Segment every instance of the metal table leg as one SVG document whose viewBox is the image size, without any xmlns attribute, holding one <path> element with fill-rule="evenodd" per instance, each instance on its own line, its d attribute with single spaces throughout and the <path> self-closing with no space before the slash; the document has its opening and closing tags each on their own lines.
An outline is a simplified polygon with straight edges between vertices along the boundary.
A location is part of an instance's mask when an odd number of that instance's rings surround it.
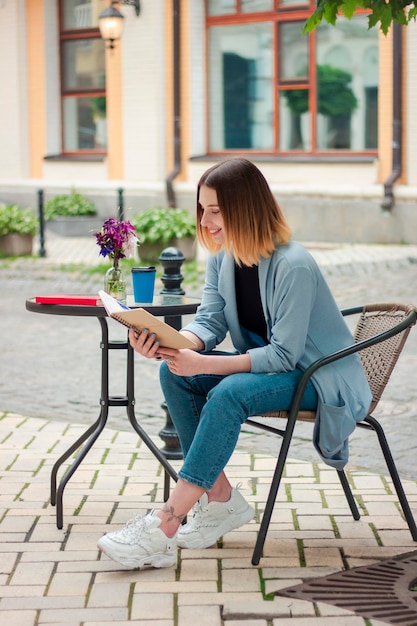
<svg viewBox="0 0 417 626">
<path fill-rule="evenodd" d="M 98 418 L 61 456 L 55 463 L 51 472 L 51 504 L 56 507 L 56 524 L 60 530 L 63 526 L 63 495 L 65 487 L 100 435 L 107 422 L 110 406 L 125 406 L 130 424 L 148 448 L 162 465 L 165 471 L 165 491 L 166 493 L 168 476 L 177 481 L 177 474 L 167 459 L 137 421 L 134 410 L 135 401 L 134 392 L 134 353 L 128 341 L 109 341 L 108 332 L 108 326 L 106 318 L 98 317 L 102 332 L 102 338 L 100 346 L 102 351 L 101 366 L 101 396 L 100 400 L 101 410 Z M 109 397 L 109 350 L 120 349 L 127 350 L 126 396 L 116 397 Z M 76 457 L 61 479 L 57 489 L 57 474 L 60 466 L 80 447 L 85 443 Z"/>
</svg>

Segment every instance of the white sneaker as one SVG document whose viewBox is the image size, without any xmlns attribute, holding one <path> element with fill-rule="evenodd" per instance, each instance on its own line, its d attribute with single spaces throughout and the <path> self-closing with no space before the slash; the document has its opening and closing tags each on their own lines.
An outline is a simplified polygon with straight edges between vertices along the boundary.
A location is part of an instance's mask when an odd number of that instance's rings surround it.
<svg viewBox="0 0 417 626">
<path fill-rule="evenodd" d="M 253 507 L 249 505 L 240 493 L 237 488 L 233 488 L 229 502 L 208 502 L 208 497 L 205 493 L 197 503 L 194 508 L 194 514 L 192 520 L 188 523 L 180 527 L 177 536 L 178 546 L 182 548 L 199 549 L 207 548 L 215 543 L 221 537 L 228 532 L 239 527 L 248 522 L 254 517 L 255 513 Z"/>
<path fill-rule="evenodd" d="M 154 510 L 144 517 L 137 515 L 132 519 L 128 521 L 125 527 L 117 531 L 109 532 L 98 541 L 98 547 L 108 556 L 115 561 L 132 569 L 141 568 L 145 566 L 152 566 L 156 568 L 169 567 L 176 564 L 177 558 L 177 537 L 169 538 L 158 528 L 162 520 L 155 515 Z"/>
</svg>

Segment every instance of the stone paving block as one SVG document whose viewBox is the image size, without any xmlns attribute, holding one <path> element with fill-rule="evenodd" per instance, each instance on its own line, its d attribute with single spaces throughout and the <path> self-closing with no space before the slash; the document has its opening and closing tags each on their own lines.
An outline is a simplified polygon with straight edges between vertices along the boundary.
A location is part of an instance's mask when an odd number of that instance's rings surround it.
<svg viewBox="0 0 417 626">
<path fill-rule="evenodd" d="M 218 548 L 215 546 L 208 547 L 210 548 L 200 550 L 186 549 L 181 550 L 181 560 L 183 561 L 189 559 L 199 559 L 203 560 L 208 559 L 222 559 L 222 561 L 239 557 L 243 558 L 245 557 L 250 558 L 252 554 L 253 548 L 236 548 L 228 547 Z"/>
<path fill-rule="evenodd" d="M 198 594 L 213 593 L 217 592 L 217 583 L 214 581 L 176 581 L 178 580 L 166 581 L 150 582 L 142 581 L 139 575 L 135 590 L 139 593 L 166 593 L 171 594 L 178 593 L 183 593 L 196 594 L 196 598 Z"/>
<path fill-rule="evenodd" d="M 55 520 L 51 520 L 47 523 L 40 524 L 42 523 L 37 522 L 33 529 L 30 539 L 31 542 L 38 542 L 63 541 L 65 537 L 65 531 L 62 529 L 58 529 L 56 526 Z"/>
<path fill-rule="evenodd" d="M 6 544 L 10 542 L 19 542 L 23 543 L 26 537 L 26 533 L 0 533 L 0 543 Z"/>
<path fill-rule="evenodd" d="M 386 490 L 383 478 L 382 476 L 367 473 L 351 472 L 351 477 L 353 481 L 354 485 L 354 489 L 362 494 L 370 493 L 373 491 Z"/>
<path fill-rule="evenodd" d="M 64 572 L 67 564 L 73 562 L 77 564 L 81 572 L 85 562 L 95 561 L 97 557 L 97 548 L 93 551 L 83 551 L 57 550 L 55 552 L 51 552 L 47 549 L 41 552 L 29 552 L 25 551 L 21 556 L 21 562 L 24 563 L 48 561 L 51 561 L 57 564 L 58 571 L 62 567 Z"/>
<path fill-rule="evenodd" d="M 10 574 L 15 566 L 17 558 L 19 557 L 19 552 L 11 552 L 8 554 L 2 554 L 0 561 L 0 574 Z"/>
<path fill-rule="evenodd" d="M 199 580 L 213 580 L 217 581 L 218 577 L 218 565 L 217 560 L 211 559 L 206 559 L 202 561 L 198 559 L 189 559 L 181 562 L 180 581 Z"/>
<path fill-rule="evenodd" d="M 158 592 L 160 583 L 171 582 L 176 580 L 176 568 L 172 567 L 159 569 L 149 568 L 141 570 L 131 570 L 123 569 L 118 565 L 107 559 L 105 563 L 108 569 L 97 573 L 95 579 L 95 584 L 111 584 L 114 582 L 124 582 L 128 581 L 131 584 L 137 584 L 136 592 L 142 592 L 142 585 L 147 585 L 147 590 Z"/>
<path fill-rule="evenodd" d="M 343 520 L 335 520 L 340 537 L 345 538 L 371 538 L 375 535 L 369 525 L 369 521 L 367 517 L 363 516 L 359 520 L 355 521 L 353 520 L 350 522 Z"/>
<path fill-rule="evenodd" d="M 51 581 L 48 591 L 48 596 L 81 596 L 85 597 L 88 591 L 91 581 L 91 574 L 76 572 L 78 573 L 66 573 L 56 572 Z"/>
<path fill-rule="evenodd" d="M 307 580 L 327 576 L 340 570 L 333 567 L 321 565 L 317 567 L 294 567 L 296 568 L 286 567 L 279 568 L 273 567 L 262 567 L 262 574 L 265 580 L 274 579 L 297 579 Z"/>
<path fill-rule="evenodd" d="M 263 619 L 248 619 L 250 620 L 245 620 L 244 625 L 245 626 L 267 626 L 267 621 Z M 227 620 L 227 626 L 242 626 L 242 622 L 241 620 L 237 620 L 231 619 L 233 620 Z"/>
<path fill-rule="evenodd" d="M 240 528 L 230 532 L 223 536 L 222 543 L 223 548 L 228 549 L 239 548 L 253 550 L 257 536 L 258 526 L 254 522 L 250 522 Z"/>
<path fill-rule="evenodd" d="M 344 569 L 343 561 L 340 550 L 336 548 L 304 548 L 304 555 L 306 566 L 309 567 L 323 566 L 327 565 L 341 570 Z"/>
<path fill-rule="evenodd" d="M 88 602 L 87 606 L 90 608 L 97 607 L 101 608 L 104 607 L 127 607 L 129 604 L 129 598 L 131 585 L 130 582 L 114 582 L 106 584 L 101 584 L 95 583 L 92 587 L 88 598 Z M 172 617 L 172 613 L 171 615 L 168 617 Z"/>
<path fill-rule="evenodd" d="M 302 579 L 287 579 L 269 579 L 265 580 L 265 594 L 269 595 L 276 592 L 302 583 Z"/>
<path fill-rule="evenodd" d="M 261 590 L 258 572 L 256 568 L 251 569 L 231 570 L 223 570 L 221 577 L 221 591 L 227 592 L 238 591 L 243 588 L 248 591 L 256 592 Z"/>
<path fill-rule="evenodd" d="M 136 482 L 130 481 L 123 487 L 123 495 L 132 497 L 137 498 L 141 496 L 148 496 L 156 489 L 154 488 L 158 486 L 158 482 Z"/>
<path fill-rule="evenodd" d="M 96 548 L 97 541 L 101 535 L 98 536 L 96 532 L 92 531 L 93 532 L 75 533 L 70 533 L 68 537 L 65 549 L 69 551 L 92 550 Z"/>
<path fill-rule="evenodd" d="M 38 625 L 47 624 L 55 625 L 65 623 L 65 626 L 69 622 L 78 626 L 82 623 L 90 621 L 96 621 L 117 622 L 128 619 L 128 612 L 127 608 L 107 608 L 72 608 L 68 609 L 62 608 L 58 610 L 54 609 L 47 609 L 41 610 Z"/>
<path fill-rule="evenodd" d="M 9 508 L 12 504 L 15 496 L 20 493 L 24 490 L 27 483 L 26 479 L 22 479 L 19 475 L 19 479 L 16 481 L 11 480 L 10 482 L 3 478 L 1 482 L 1 490 L 0 501 L 5 508 Z"/>
<path fill-rule="evenodd" d="M 47 585 L 53 571 L 53 564 L 48 562 L 22 563 L 21 561 L 16 567 L 11 577 L 10 585 L 28 585 L 32 584 L 37 585 L 42 584 Z"/>
<path fill-rule="evenodd" d="M 234 600 L 239 601 L 243 599 L 247 601 L 256 602 L 263 601 L 263 595 L 259 592 L 246 592 L 242 590 L 238 592 L 210 592 L 202 594 L 192 594 L 182 593 L 178 594 L 178 606 L 185 606 L 204 605 L 208 606 L 213 605 L 223 606 L 225 602 Z"/>
<path fill-rule="evenodd" d="M 144 620 L 140 619 L 133 620 L 123 621 L 117 620 L 117 626 L 132 626 L 133 623 L 136 626 L 150 626 L 148 618 Z M 170 619 L 168 620 L 153 620 L 151 626 L 174 626 L 174 619 Z M 83 626 L 109 626 L 109 621 L 87 621 L 83 623 Z M 79 626 L 79 624 L 75 625 Z M 67 624 L 64 625 L 67 626 Z"/>
<path fill-rule="evenodd" d="M 46 585 L 22 585 L 14 586 L 6 584 L 7 580 L 5 582 L 0 588 L 0 597 L 2 601 L 6 598 L 10 598 L 29 597 L 33 598 L 36 597 L 44 597 L 46 589 Z M 0 611 L 2 605 L 0 602 Z M 1 619 L 1 612 L 0 617 Z"/>
<path fill-rule="evenodd" d="M 225 602 L 223 608 L 222 615 L 227 624 L 228 620 L 237 619 L 243 620 L 257 618 L 264 618 L 270 620 L 279 616 L 280 618 L 289 617 L 297 617 L 297 626 L 299 617 L 297 613 L 294 615 L 292 608 L 292 598 L 287 599 L 275 597 L 272 601 L 263 601 L 253 602 L 242 599 L 240 602 L 235 600 Z M 303 604 L 296 605 L 301 615 L 308 615 L 310 618 L 314 616 L 314 609 L 309 602 L 299 601 Z"/>
<path fill-rule="evenodd" d="M 346 553 L 359 547 L 366 550 L 367 549 L 375 550 L 379 545 L 375 537 L 370 538 L 366 537 L 362 537 L 358 538 L 354 537 L 344 538 L 337 538 L 333 536 L 333 538 L 313 537 L 305 537 L 303 541 L 304 547 L 322 547 L 327 548 L 328 546 L 342 548 Z"/>
<path fill-rule="evenodd" d="M 329 516 L 322 511 L 321 515 L 297 515 L 297 519 L 300 530 L 318 530 L 319 532 L 326 531 L 331 531 L 333 528 L 332 522 Z"/>
<path fill-rule="evenodd" d="M 183 606 L 179 607 L 178 617 L 180 626 L 194 626 L 197 624 L 200 626 L 222 626 L 222 621 L 220 611 L 220 607 L 213 606 L 213 607 L 193 605 L 192 607 Z"/>
<path fill-rule="evenodd" d="M 2 611 L 0 606 L 0 617 L 3 623 L 9 626 L 28 626 L 36 623 L 37 616 L 37 612 L 34 610 L 16 610 Z"/>
<path fill-rule="evenodd" d="M 293 477 L 308 477 L 310 478 L 315 476 L 314 468 L 312 464 L 308 463 L 299 462 L 291 461 L 291 460 L 286 463 L 284 472 L 286 478 Z"/>
<path fill-rule="evenodd" d="M 137 593 L 135 588 L 132 599 L 131 618 L 134 619 L 148 619 L 149 623 L 153 623 L 153 619 L 171 619 L 174 612 L 174 597 L 172 593 Z"/>
<path fill-rule="evenodd" d="M 48 609 L 58 609 L 62 608 L 64 610 L 72 609 L 73 610 L 83 608 L 85 603 L 85 599 L 84 595 L 70 597 L 66 596 L 62 597 L 57 596 L 53 597 L 44 596 L 40 597 L 35 597 L 31 595 L 27 597 L 9 598 L 2 601 L 2 606 L 6 609 L 35 609 L 39 610 Z"/>
<path fill-rule="evenodd" d="M 395 529 L 393 530 L 381 529 L 377 528 L 378 535 L 384 546 L 396 546 L 399 553 L 404 552 L 411 551 L 415 551 L 417 547 L 417 543 L 413 540 L 407 526 L 406 530 Z"/>
<path fill-rule="evenodd" d="M 316 504 L 322 504 L 322 498 L 321 493 L 322 491 L 321 486 L 311 485 L 307 487 L 303 485 L 292 485 L 290 489 L 291 489 L 291 493 L 292 499 L 294 503 L 302 502 L 304 507 L 307 503 Z"/>
<path fill-rule="evenodd" d="M 352 616 L 352 612 L 346 609 L 341 608 L 334 605 L 323 603 L 325 602 L 318 602 L 316 603 L 320 616 L 324 617 L 329 616 Z M 372 626 L 376 626 L 376 622 L 372 618 Z"/>
</svg>

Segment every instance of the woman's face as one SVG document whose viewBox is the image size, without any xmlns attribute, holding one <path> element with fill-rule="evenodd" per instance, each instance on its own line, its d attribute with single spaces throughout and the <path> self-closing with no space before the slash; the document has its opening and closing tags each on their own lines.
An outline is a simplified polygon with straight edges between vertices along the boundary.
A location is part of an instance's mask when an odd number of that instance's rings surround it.
<svg viewBox="0 0 417 626">
<path fill-rule="evenodd" d="M 224 224 L 221 212 L 218 205 L 217 194 L 215 190 L 202 184 L 199 191 L 199 203 L 202 209 L 201 226 L 207 229 L 216 244 L 223 244 L 225 240 L 224 228 Z"/>
</svg>

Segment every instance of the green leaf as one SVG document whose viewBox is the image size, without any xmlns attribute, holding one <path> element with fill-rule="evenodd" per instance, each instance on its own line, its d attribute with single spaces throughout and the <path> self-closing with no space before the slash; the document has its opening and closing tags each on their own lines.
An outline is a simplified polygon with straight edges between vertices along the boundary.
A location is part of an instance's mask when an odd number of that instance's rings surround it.
<svg viewBox="0 0 417 626">
<path fill-rule="evenodd" d="M 358 2 L 355 0 L 346 0 L 342 5 L 341 7 L 342 11 L 346 18 L 351 19 L 355 12 L 358 6 Z"/>
</svg>

